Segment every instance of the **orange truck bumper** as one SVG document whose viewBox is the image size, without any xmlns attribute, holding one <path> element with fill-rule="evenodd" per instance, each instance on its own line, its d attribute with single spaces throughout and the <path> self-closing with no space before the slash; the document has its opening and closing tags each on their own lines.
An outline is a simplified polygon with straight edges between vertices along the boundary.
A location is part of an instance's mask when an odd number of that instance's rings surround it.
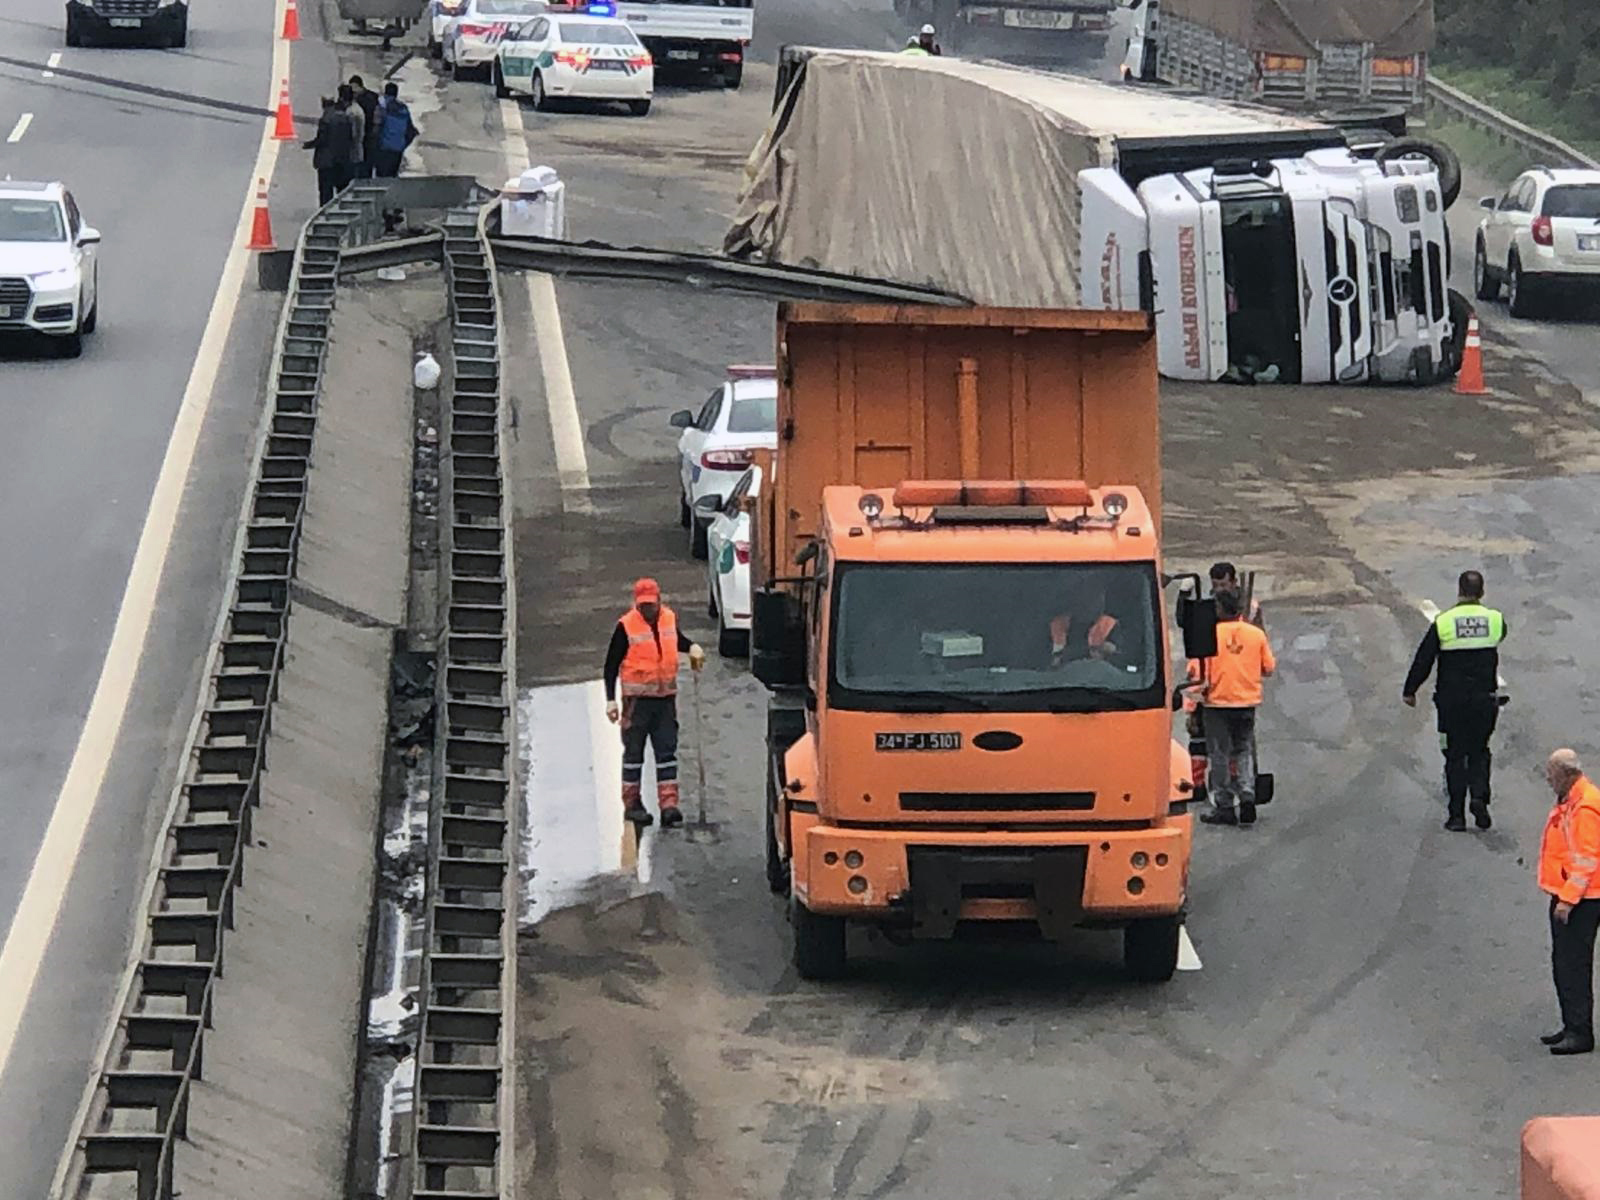
<svg viewBox="0 0 1600 1200">
<path fill-rule="evenodd" d="M 1143 829 L 1018 832 L 841 828 L 799 818 L 795 823 L 794 885 L 798 898 L 813 912 L 872 920 L 909 919 L 917 931 L 933 936 L 948 934 L 958 920 L 1033 920 L 1050 936 L 1066 926 L 1106 923 L 1179 913 L 1185 897 L 1191 825 L 1186 815 Z"/>
<path fill-rule="evenodd" d="M 1600 1116 L 1537 1117 L 1526 1124 L 1522 1138 L 1521 1200 L 1600 1200 Z"/>
</svg>

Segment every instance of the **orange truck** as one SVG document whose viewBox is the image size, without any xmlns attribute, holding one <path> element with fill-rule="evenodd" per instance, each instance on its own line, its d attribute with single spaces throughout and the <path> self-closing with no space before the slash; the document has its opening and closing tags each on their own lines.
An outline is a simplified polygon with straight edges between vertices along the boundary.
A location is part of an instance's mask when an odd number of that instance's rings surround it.
<svg viewBox="0 0 1600 1200">
<path fill-rule="evenodd" d="M 832 978 L 846 971 L 846 924 L 873 923 L 904 937 L 938 938 L 1010 924 L 1058 941 L 1080 926 L 1122 928 L 1125 967 L 1138 980 L 1166 981 L 1177 965 L 1191 846 L 1189 754 L 1172 738 L 1170 648 L 1163 614 L 1157 361 L 1151 317 L 1138 312 L 794 304 L 780 306 L 778 324 L 778 446 L 754 520 L 753 671 L 768 688 L 767 875 L 774 892 L 790 894 L 794 963 L 803 978 Z M 1195 619 L 1186 648 L 1214 654 L 1214 625 Z"/>
</svg>

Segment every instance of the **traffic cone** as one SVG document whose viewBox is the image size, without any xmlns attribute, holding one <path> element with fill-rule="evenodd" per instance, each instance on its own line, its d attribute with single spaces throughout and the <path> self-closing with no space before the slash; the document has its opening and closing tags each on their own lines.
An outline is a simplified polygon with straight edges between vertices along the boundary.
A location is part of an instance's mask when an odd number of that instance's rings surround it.
<svg viewBox="0 0 1600 1200">
<path fill-rule="evenodd" d="M 288 41 L 300 40 L 300 33 L 296 0 L 287 0 L 281 38 Z"/>
<path fill-rule="evenodd" d="M 247 249 L 252 251 L 271 250 L 277 249 L 272 232 L 268 207 L 267 185 L 265 179 L 258 179 L 258 189 L 256 206 L 254 211 L 251 234 Z"/>
<path fill-rule="evenodd" d="M 1461 365 L 1455 380 L 1454 393 L 1460 395 L 1484 395 L 1490 393 L 1484 381 L 1479 323 L 1474 313 L 1469 319 Z"/>
<path fill-rule="evenodd" d="M 274 140 L 295 140 L 297 136 L 294 125 L 294 119 L 290 105 L 288 84 L 286 78 L 282 83 L 275 115 L 275 125 L 273 135 Z"/>
</svg>

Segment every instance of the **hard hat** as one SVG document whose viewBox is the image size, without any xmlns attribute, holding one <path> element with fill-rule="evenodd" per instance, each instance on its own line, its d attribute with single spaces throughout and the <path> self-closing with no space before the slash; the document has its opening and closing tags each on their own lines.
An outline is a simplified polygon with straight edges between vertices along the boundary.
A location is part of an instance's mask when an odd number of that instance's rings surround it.
<svg viewBox="0 0 1600 1200">
<path fill-rule="evenodd" d="M 657 581 L 648 577 L 642 577 L 635 582 L 633 591 L 635 603 L 659 602 L 661 593 Z"/>
<path fill-rule="evenodd" d="M 924 24 L 919 32 L 923 36 L 933 36 L 936 32 L 935 27 L 931 24 Z"/>
</svg>

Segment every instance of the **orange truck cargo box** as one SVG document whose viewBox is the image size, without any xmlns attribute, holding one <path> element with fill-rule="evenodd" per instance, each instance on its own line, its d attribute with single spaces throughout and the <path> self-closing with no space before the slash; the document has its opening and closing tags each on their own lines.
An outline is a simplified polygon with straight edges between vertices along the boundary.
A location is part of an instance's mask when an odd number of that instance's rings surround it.
<svg viewBox="0 0 1600 1200">
<path fill-rule="evenodd" d="M 1525 1200 L 1600 1200 L 1600 1116 L 1536 1117 L 1525 1126 L 1522 1138 L 1521 1198 Z"/>
</svg>

